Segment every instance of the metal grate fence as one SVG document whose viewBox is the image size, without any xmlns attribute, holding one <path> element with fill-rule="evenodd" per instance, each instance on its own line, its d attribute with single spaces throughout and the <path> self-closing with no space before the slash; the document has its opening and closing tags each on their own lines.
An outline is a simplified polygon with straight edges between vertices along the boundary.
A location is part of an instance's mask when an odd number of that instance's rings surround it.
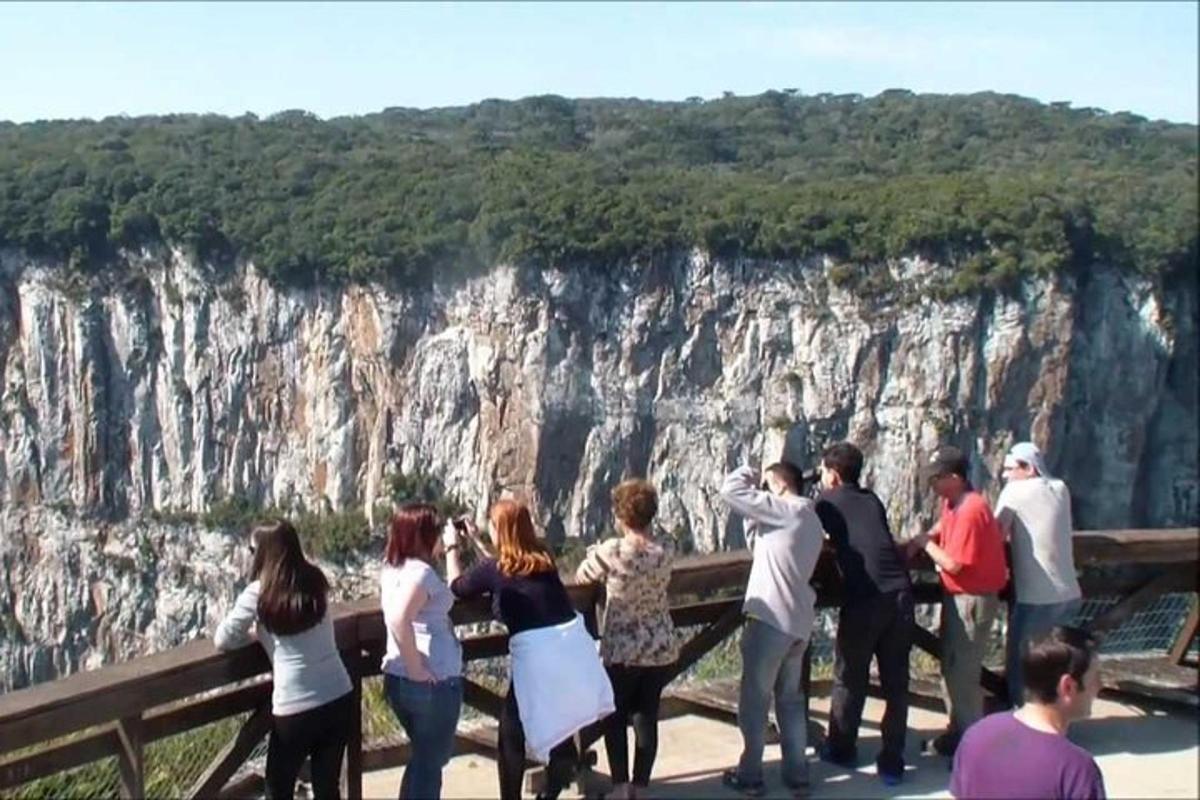
<svg viewBox="0 0 1200 800">
<path fill-rule="evenodd" d="M 1101 653 L 1111 655 L 1145 654 L 1154 655 L 1164 654 L 1172 645 L 1182 628 L 1191 607 L 1192 595 L 1184 593 L 1161 594 L 1151 605 L 1136 613 L 1124 624 L 1110 632 L 1102 641 Z M 1088 622 L 1112 608 L 1119 602 L 1119 598 L 1101 598 L 1088 598 L 1083 604 L 1074 622 L 1078 625 L 1086 626 Z M 1194 641 L 1191 649 L 1197 649 Z"/>
<path fill-rule="evenodd" d="M 1150 605 L 1110 632 L 1102 641 L 1101 653 L 1107 655 L 1164 655 L 1171 647 L 1183 626 L 1190 609 L 1193 595 L 1185 593 L 1173 593 L 1160 596 Z M 837 627 L 837 610 L 825 608 L 818 611 L 810 646 L 814 677 L 828 676 L 832 671 L 834 641 Z M 735 677 L 739 669 L 738 641 L 735 635 L 713 650 L 685 674 L 684 679 L 710 680 Z M 1119 597 L 1098 597 L 1086 599 L 1072 623 L 1083 627 L 1118 603 Z M 997 624 L 997 634 L 992 652 L 987 659 L 989 665 L 1000 666 L 1003 662 L 1003 637 L 1007 624 L 1002 615 Z M 938 623 L 937 606 L 918 607 L 918 622 L 936 631 Z M 914 669 L 920 672 L 928 671 L 921 666 L 927 662 L 914 659 Z M 1200 638 L 1191 645 L 1192 652 L 1200 648 Z"/>
</svg>

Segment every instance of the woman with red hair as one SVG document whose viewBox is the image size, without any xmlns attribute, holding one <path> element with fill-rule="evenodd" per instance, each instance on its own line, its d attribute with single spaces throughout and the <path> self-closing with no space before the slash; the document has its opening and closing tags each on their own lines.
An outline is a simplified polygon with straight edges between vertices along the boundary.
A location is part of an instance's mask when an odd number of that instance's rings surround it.
<svg viewBox="0 0 1200 800">
<path fill-rule="evenodd" d="M 462 570 L 452 525 L 447 525 L 451 544 L 443 547 L 442 523 L 434 506 L 414 502 L 398 508 L 391 521 L 381 577 L 381 602 L 387 630 L 387 650 L 382 663 L 385 695 L 411 743 L 412 753 L 403 775 L 398 797 L 436 800 L 441 796 L 442 770 L 452 754 L 455 732 L 462 702 L 462 653 L 449 616 L 455 598 L 432 564 L 445 551 L 448 578 L 454 580 Z"/>
<path fill-rule="evenodd" d="M 512 678 L 499 724 L 499 779 L 501 800 L 519 800 L 527 750 L 538 760 L 548 762 L 546 791 L 540 797 L 555 798 L 573 777 L 578 759 L 573 737 L 577 731 L 607 716 L 613 710 L 612 690 L 592 640 L 571 603 L 551 555 L 537 537 L 528 507 L 511 500 L 501 500 L 492 507 L 489 516 L 497 552 L 451 583 L 451 591 L 461 599 L 490 594 L 493 616 L 508 628 L 512 658 Z M 487 549 L 481 545 L 468 522 L 468 536 L 489 557 Z"/>
</svg>

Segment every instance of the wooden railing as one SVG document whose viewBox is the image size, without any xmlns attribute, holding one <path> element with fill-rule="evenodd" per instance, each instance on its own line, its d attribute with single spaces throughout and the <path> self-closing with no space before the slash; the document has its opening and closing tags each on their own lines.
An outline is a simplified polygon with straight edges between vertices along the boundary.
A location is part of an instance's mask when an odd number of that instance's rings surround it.
<svg viewBox="0 0 1200 800">
<path fill-rule="evenodd" d="M 261 647 L 254 644 L 229 653 L 218 652 L 209 640 L 198 640 L 161 653 L 81 673 L 0 696 L 0 759 L 0 790 L 113 756 L 118 760 L 121 796 L 144 797 L 145 751 L 147 743 L 250 712 L 239 730 L 185 794 L 190 797 L 216 797 L 270 730 L 270 665 Z M 1163 592 L 1196 591 L 1200 532 L 1194 529 L 1077 532 L 1073 543 L 1085 595 L 1123 598 L 1091 624 L 1099 632 L 1112 630 Z M 678 627 L 704 626 L 684 644 L 675 674 L 682 673 L 739 628 L 742 620 L 740 598 L 751 564 L 745 551 L 679 559 L 670 586 L 673 619 Z M 338 645 L 353 681 L 359 716 L 363 678 L 378 674 L 386 634 L 376 598 L 336 606 L 333 610 Z M 362 771 L 403 763 L 408 754 L 405 744 L 363 750 L 361 715 L 355 722 L 346 762 L 346 796 L 360 798 Z M 838 604 L 841 581 L 831 551 L 825 549 L 813 579 L 820 607 Z M 506 634 L 470 636 L 462 640 L 465 661 L 501 656 L 507 652 Z M 504 703 L 501 695 L 477 683 L 466 681 L 465 703 L 490 717 L 497 718 Z M 569 585 L 572 602 L 592 622 L 602 595 L 596 586 Z M 456 604 L 451 616 L 458 625 L 490 620 L 490 609 L 482 602 Z M 938 602 L 941 593 L 933 573 L 925 569 L 914 583 L 918 603 Z M 459 734 L 459 751 L 491 751 L 495 738 L 468 732 Z M 916 645 L 938 657 L 937 636 L 918 626 Z M 985 670 L 981 680 L 988 691 L 1003 695 L 1003 679 Z M 1182 637 L 1185 650 L 1196 627 L 1194 615 Z"/>
</svg>

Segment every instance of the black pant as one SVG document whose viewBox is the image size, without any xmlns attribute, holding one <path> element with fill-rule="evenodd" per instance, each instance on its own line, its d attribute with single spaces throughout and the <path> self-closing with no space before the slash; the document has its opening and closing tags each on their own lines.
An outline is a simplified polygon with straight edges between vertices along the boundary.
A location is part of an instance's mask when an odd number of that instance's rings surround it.
<svg viewBox="0 0 1200 800">
<path fill-rule="evenodd" d="M 635 740 L 633 783 L 643 787 L 648 785 L 657 750 L 658 717 L 661 695 L 673 672 L 673 666 L 629 666 L 616 664 L 605 666 L 613 686 L 615 711 L 605 722 L 604 738 L 613 781 L 617 784 L 629 782 L 627 727 L 632 721 Z"/>
<path fill-rule="evenodd" d="M 525 768 L 525 737 L 514 689 L 510 685 L 499 722 L 498 743 L 499 755 L 498 766 L 501 800 L 521 800 L 522 784 Z M 574 777 L 578 763 L 578 755 L 573 736 L 550 750 L 550 761 L 547 767 L 547 786 L 542 796 L 555 799 Z"/>
<path fill-rule="evenodd" d="M 914 607 L 911 592 L 905 590 L 878 595 L 841 608 L 835 646 L 834 686 L 832 691 L 828 747 L 835 758 L 850 760 L 855 757 L 858 733 L 869 680 L 869 669 L 872 656 L 877 660 L 880 683 L 886 706 L 881 728 L 883 748 L 877 762 L 880 769 L 894 773 L 902 770 L 907 721 L 909 658 L 914 620 Z"/>
<path fill-rule="evenodd" d="M 306 759 L 311 758 L 311 773 L 313 793 L 316 800 L 337 799 L 340 795 L 340 773 L 352 717 L 354 693 L 348 693 L 342 697 L 321 706 L 292 715 L 274 716 L 269 741 L 266 769 L 266 796 L 272 800 L 291 800 L 294 795 L 296 778 Z"/>
</svg>

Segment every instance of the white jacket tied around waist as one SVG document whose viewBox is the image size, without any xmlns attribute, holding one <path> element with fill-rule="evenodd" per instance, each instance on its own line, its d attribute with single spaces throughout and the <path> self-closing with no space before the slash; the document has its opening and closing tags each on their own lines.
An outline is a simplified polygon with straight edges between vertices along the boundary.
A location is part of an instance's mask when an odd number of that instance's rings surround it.
<svg viewBox="0 0 1200 800">
<path fill-rule="evenodd" d="M 512 661 L 512 679 L 528 754 L 539 763 L 548 763 L 551 749 L 583 728 L 611 714 L 615 709 L 611 684 L 597 652 L 596 643 L 587 632 L 581 616 L 576 614 L 575 618 L 562 624 L 527 630 L 512 636 L 509 645 Z"/>
</svg>

